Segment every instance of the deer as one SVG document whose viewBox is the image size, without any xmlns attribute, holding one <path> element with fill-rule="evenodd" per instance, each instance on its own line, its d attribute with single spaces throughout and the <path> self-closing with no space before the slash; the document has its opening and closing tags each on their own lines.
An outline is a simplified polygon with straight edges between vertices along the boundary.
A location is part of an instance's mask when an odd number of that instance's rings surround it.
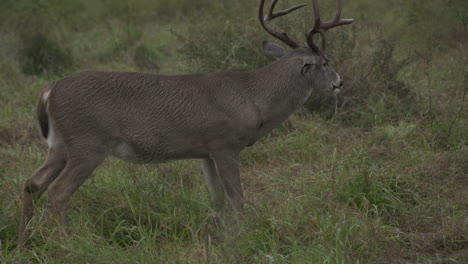
<svg viewBox="0 0 468 264">
<path fill-rule="evenodd" d="M 314 91 L 328 90 L 338 92 L 343 88 L 343 81 L 339 75 L 330 65 L 325 53 L 325 32 L 331 28 L 352 23 L 353 19 L 341 19 L 342 0 L 338 0 L 338 7 L 334 18 L 326 22 L 321 21 L 318 0 L 313 0 L 314 26 L 306 35 L 307 46 L 301 46 L 285 32 L 278 31 L 269 23 L 274 19 L 288 14 L 307 5 L 297 5 L 278 12 L 274 11 L 278 0 L 272 0 L 267 12 L 264 12 L 265 0 L 260 0 L 258 17 L 261 25 L 265 31 L 291 48 L 286 49 L 269 41 L 262 41 L 264 55 L 274 62 L 261 68 L 240 72 L 214 72 L 186 75 L 165 75 L 136 72 L 114 72 L 92 71 L 83 72 L 52 82 L 44 87 L 39 96 L 36 112 L 41 131 L 48 144 L 47 160 L 24 184 L 22 214 L 19 226 L 19 240 L 22 245 L 28 238 L 28 226 L 33 216 L 34 203 L 46 190 L 52 213 L 63 231 L 68 232 L 67 210 L 71 197 L 100 164 L 110 155 L 129 162 L 138 163 L 159 163 L 173 160 L 202 159 L 202 170 L 215 210 L 220 211 L 224 208 L 227 195 L 233 212 L 239 213 L 243 211 L 244 201 L 239 169 L 239 159 L 241 151 L 255 142 L 284 121 L 298 108 L 304 104 Z M 322 41 L 321 47 L 315 44 L 313 38 L 318 33 Z"/>
</svg>

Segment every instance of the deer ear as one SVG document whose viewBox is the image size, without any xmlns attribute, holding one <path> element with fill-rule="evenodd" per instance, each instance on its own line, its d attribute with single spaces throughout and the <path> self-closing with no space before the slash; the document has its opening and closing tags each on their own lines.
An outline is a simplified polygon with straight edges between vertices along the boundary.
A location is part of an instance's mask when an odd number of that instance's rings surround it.
<svg viewBox="0 0 468 264">
<path fill-rule="evenodd" d="M 302 68 L 301 73 L 304 74 L 312 70 L 313 70 L 317 63 L 317 59 L 314 57 L 308 56 L 303 58 L 303 64 Z"/>
<path fill-rule="evenodd" d="M 268 41 L 263 41 L 263 43 L 264 55 L 268 58 L 272 60 L 277 60 L 283 56 L 286 52 L 281 46 L 279 46 L 272 42 Z"/>
</svg>

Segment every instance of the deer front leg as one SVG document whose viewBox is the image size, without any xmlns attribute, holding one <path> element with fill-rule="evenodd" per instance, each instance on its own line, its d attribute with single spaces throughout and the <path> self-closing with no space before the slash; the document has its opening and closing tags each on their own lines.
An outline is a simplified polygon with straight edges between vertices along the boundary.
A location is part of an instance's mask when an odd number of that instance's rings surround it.
<svg viewBox="0 0 468 264">
<path fill-rule="evenodd" d="M 241 212 L 243 208 L 243 192 L 240 179 L 239 166 L 239 151 L 225 151 L 223 152 L 213 153 L 212 157 L 215 163 L 218 174 L 224 184 L 224 188 L 230 200 L 231 205 L 235 212 Z"/>
<path fill-rule="evenodd" d="M 207 185 L 212 197 L 214 209 L 217 211 L 221 211 L 223 209 L 225 201 L 225 190 L 224 192 L 223 182 L 218 173 L 214 161 L 210 158 L 206 158 L 208 159 L 203 159 L 202 164 L 203 174 L 204 174 Z"/>
</svg>

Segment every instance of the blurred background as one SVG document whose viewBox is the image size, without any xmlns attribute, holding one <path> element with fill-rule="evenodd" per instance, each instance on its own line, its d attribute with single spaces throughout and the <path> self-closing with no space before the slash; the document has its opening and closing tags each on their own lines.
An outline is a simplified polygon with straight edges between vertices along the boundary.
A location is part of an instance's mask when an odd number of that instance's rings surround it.
<svg viewBox="0 0 468 264">
<path fill-rule="evenodd" d="M 62 262 L 90 260 L 90 263 L 112 262 L 263 263 L 460 263 L 468 262 L 468 170 L 466 93 L 468 89 L 468 6 L 467 0 L 397 0 L 385 1 L 363 0 L 344 1 L 343 18 L 354 18 L 354 24 L 333 29 L 327 33 L 327 55 L 346 83 L 344 92 L 338 95 L 316 94 L 284 124 L 242 155 L 242 175 L 248 203 L 245 217 L 229 228 L 216 228 L 211 218 L 210 201 L 197 160 L 157 165 L 136 166 L 110 159 L 72 199 L 72 222 L 77 228 L 72 240 L 62 241 L 46 207 L 47 196 L 40 199 L 37 216 L 32 223 L 33 239 L 28 252 L 21 254 L 15 250 L 23 183 L 44 160 L 46 149 L 35 119 L 35 104 L 40 89 L 53 80 L 84 70 L 125 71 L 141 71 L 165 74 L 186 74 L 210 71 L 242 71 L 262 67 L 270 62 L 263 56 L 261 42 L 265 39 L 281 44 L 266 33 L 258 22 L 258 0 L 219 1 L 203 0 L 0 0 L 0 262 Z M 278 3 L 278 10 L 303 2 L 309 5 L 272 23 L 289 34 L 305 45 L 305 34 L 313 25 L 311 1 L 288 0 Z M 335 11 L 336 1 L 321 0 L 322 19 L 330 19 Z"/>
</svg>

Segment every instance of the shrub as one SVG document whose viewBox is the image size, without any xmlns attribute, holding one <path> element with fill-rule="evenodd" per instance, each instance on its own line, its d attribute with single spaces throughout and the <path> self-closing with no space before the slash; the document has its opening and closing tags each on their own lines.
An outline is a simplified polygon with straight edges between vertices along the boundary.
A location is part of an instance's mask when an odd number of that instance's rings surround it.
<svg viewBox="0 0 468 264">
<path fill-rule="evenodd" d="M 18 59 L 22 72 L 29 75 L 38 75 L 44 73 L 48 73 L 59 74 L 72 65 L 72 57 L 69 51 L 63 48 L 56 42 L 42 33 L 37 33 L 29 37 L 25 35 L 21 37 L 22 46 L 18 52 Z"/>
<path fill-rule="evenodd" d="M 144 45 L 139 45 L 135 50 L 133 58 L 134 63 L 139 67 L 145 69 L 150 69 L 159 70 L 159 68 L 160 54 Z"/>
</svg>

